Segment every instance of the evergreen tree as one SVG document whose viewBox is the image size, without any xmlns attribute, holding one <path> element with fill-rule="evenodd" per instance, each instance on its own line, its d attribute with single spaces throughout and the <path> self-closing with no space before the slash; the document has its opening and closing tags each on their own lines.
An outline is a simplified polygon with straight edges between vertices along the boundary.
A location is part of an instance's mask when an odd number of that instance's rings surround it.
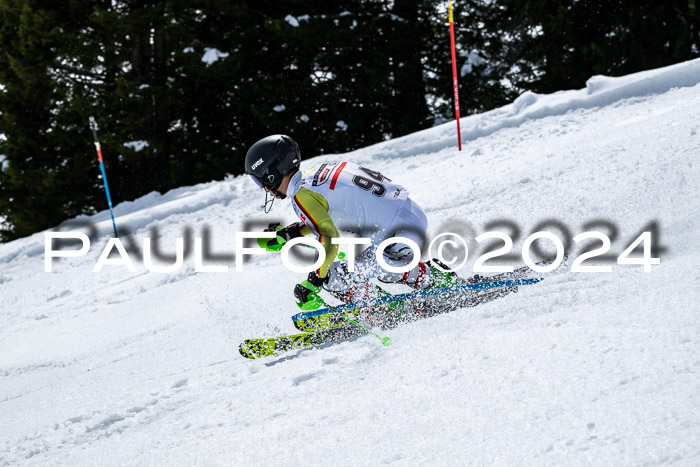
<svg viewBox="0 0 700 467">
<path fill-rule="evenodd" d="M 507 31 L 503 60 L 514 66 L 507 76 L 517 89 L 548 93 L 563 89 L 584 87 L 587 79 L 596 74 L 616 76 L 664 66 L 700 56 L 697 43 L 698 15 L 694 7 L 694 0 L 639 1 L 623 0 L 612 2 L 601 0 L 501 0 L 489 29 Z"/>
<path fill-rule="evenodd" d="M 96 178 L 90 174 L 83 146 L 74 138 L 75 130 L 84 126 L 76 112 L 62 112 L 67 102 L 76 98 L 75 105 L 81 105 L 80 98 L 73 95 L 70 88 L 56 85 L 55 78 L 71 66 L 60 59 L 66 38 L 71 36 L 70 27 L 80 21 L 80 14 L 76 11 L 77 1 L 59 8 L 43 7 L 44 2 L 33 0 L 1 0 L 0 9 L 3 13 L 0 23 L 0 82 L 4 88 L 0 95 L 0 134 L 4 134 L 6 139 L 0 141 L 0 152 L 5 158 L 0 176 L 0 213 L 11 228 L 4 228 L 0 233 L 4 239 L 20 237 L 57 224 L 64 219 L 93 210 L 96 192 Z"/>
</svg>

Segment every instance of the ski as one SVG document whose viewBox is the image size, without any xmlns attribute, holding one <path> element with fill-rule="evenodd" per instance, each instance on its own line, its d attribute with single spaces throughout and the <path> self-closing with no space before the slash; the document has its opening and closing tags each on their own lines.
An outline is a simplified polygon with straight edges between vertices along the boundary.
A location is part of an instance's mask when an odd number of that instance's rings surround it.
<svg viewBox="0 0 700 467">
<path fill-rule="evenodd" d="M 381 305 L 395 303 L 400 303 L 412 300 L 429 298 L 449 294 L 456 294 L 471 291 L 480 291 L 489 289 L 508 288 L 534 284 L 543 280 L 540 278 L 527 278 L 523 279 L 516 279 L 479 282 L 471 284 L 463 284 L 445 287 L 412 292 L 394 295 L 389 295 L 365 302 L 355 302 L 336 306 L 332 308 L 326 308 L 298 313 L 291 318 L 296 326 L 298 322 L 308 323 L 312 323 L 311 319 L 319 324 L 326 320 L 320 319 L 325 315 L 340 315 L 339 312 L 352 311 L 355 315 L 358 309 L 363 309 L 382 308 Z M 297 326 L 300 330 L 308 327 L 308 324 L 301 324 L 301 328 Z"/>
<path fill-rule="evenodd" d="M 487 277 L 475 277 L 477 282 L 396 295 L 391 295 L 379 288 L 380 298 L 371 301 L 351 303 L 297 314 L 293 318 L 295 326 L 299 329 L 305 331 L 297 334 L 268 338 L 248 339 L 240 344 L 239 349 L 241 356 L 252 359 L 280 355 L 290 351 L 315 347 L 367 334 L 366 330 L 350 322 L 343 315 L 364 321 L 367 325 L 385 330 L 394 328 L 401 324 L 453 311 L 462 308 L 475 306 L 504 296 L 517 291 L 517 287 L 538 283 L 544 279 L 540 277 L 524 277 L 531 272 L 529 268 L 523 267 L 510 272 Z M 537 264 L 545 265 L 552 261 L 548 260 Z"/>
<path fill-rule="evenodd" d="M 465 307 L 472 307 L 495 299 L 516 291 L 518 286 L 534 284 L 541 281 L 542 277 L 529 277 L 533 272 L 527 265 L 510 271 L 490 276 L 474 276 L 469 283 L 462 278 L 462 283 L 452 286 L 396 295 L 392 295 L 377 286 L 379 298 L 371 301 L 340 305 L 296 314 L 292 318 L 293 324 L 301 331 L 309 332 L 333 328 L 344 325 L 347 321 L 343 316 L 343 312 L 359 317 L 373 326 L 386 322 L 409 321 Z M 552 263 L 553 259 L 548 259 L 537 263 L 538 266 L 545 266 Z M 564 257 L 562 264 L 566 263 L 567 257 Z"/>
<path fill-rule="evenodd" d="M 353 303 L 337 307 L 323 314 L 298 319 L 294 324 L 301 330 L 306 331 L 297 334 L 267 338 L 249 339 L 240 344 L 239 349 L 242 356 L 252 359 L 279 355 L 290 351 L 314 347 L 367 334 L 365 330 L 349 322 L 342 314 L 348 309 L 347 315 L 353 319 L 357 318 L 370 326 L 385 329 L 391 329 L 401 324 L 456 310 L 460 308 L 474 306 L 503 296 L 513 291 L 515 281 L 498 281 L 510 284 L 510 288 L 502 284 L 500 288 L 479 287 L 475 291 L 478 295 L 457 294 L 446 301 L 438 298 L 447 298 L 446 294 L 425 294 L 429 297 L 438 297 L 430 300 L 416 299 L 415 294 L 404 294 L 384 297 L 372 302 L 373 306 L 360 303 Z M 538 282 L 542 279 L 518 280 L 528 284 Z M 389 301 L 389 299 L 404 296 L 411 296 L 412 300 L 404 299 Z M 376 306 L 378 302 L 385 303 L 389 308 Z M 317 310 L 311 312 L 301 313 L 296 316 L 323 311 Z"/>
<path fill-rule="evenodd" d="M 344 326 L 337 327 L 332 329 L 321 330 L 271 338 L 253 339 L 246 340 L 240 344 L 239 349 L 240 354 L 244 357 L 252 359 L 273 356 L 277 356 L 289 351 L 303 349 L 339 341 L 366 334 L 366 331 L 346 321 Z"/>
<path fill-rule="evenodd" d="M 367 331 L 350 322 L 343 316 L 343 312 L 335 312 L 296 322 L 297 326 L 305 326 L 306 332 L 290 335 L 267 338 L 247 339 L 239 345 L 239 352 L 243 357 L 254 359 L 273 356 L 277 356 L 290 351 L 315 347 L 367 334 Z M 460 308 L 471 306 L 509 294 L 512 289 L 498 289 L 492 290 L 482 289 L 481 293 L 486 292 L 489 296 L 481 296 L 478 303 L 474 301 L 474 297 L 464 297 L 460 300 L 452 299 L 445 303 L 431 300 L 428 307 L 425 302 L 406 301 L 389 303 L 389 305 L 401 305 L 401 309 L 367 308 L 358 308 L 346 314 L 352 319 L 358 319 L 373 327 L 378 327 L 385 330 L 394 328 L 401 324 L 456 310 Z M 353 304 L 356 308 L 359 304 Z"/>
</svg>

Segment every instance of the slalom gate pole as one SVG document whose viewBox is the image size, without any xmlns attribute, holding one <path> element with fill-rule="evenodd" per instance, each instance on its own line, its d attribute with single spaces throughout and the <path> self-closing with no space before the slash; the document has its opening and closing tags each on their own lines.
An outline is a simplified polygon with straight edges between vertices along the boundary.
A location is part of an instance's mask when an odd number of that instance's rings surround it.
<svg viewBox="0 0 700 467">
<path fill-rule="evenodd" d="M 457 123 L 458 143 L 459 151 L 462 150 L 461 140 L 460 121 L 459 100 L 456 58 L 455 45 L 454 28 L 453 15 L 453 7 L 451 2 L 448 7 L 449 15 L 450 36 L 451 44 L 452 67 L 453 73 L 453 87 L 455 106 L 456 119 Z"/>
<path fill-rule="evenodd" d="M 94 137 L 94 141 L 102 175 L 103 182 L 105 189 L 107 200 L 112 221 L 114 230 L 115 238 L 118 238 L 118 235 L 115 221 L 110 193 L 109 189 L 101 150 L 101 146 L 97 134 L 97 126 L 95 118 L 91 115 L 89 118 L 89 125 Z"/>
</svg>

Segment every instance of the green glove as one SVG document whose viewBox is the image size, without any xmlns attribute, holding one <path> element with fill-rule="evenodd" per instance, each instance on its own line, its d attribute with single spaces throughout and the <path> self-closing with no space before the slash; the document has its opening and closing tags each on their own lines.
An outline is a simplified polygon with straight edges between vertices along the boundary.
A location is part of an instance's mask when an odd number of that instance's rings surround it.
<svg viewBox="0 0 700 467">
<path fill-rule="evenodd" d="M 281 235 L 285 233 L 280 231 L 286 230 L 280 225 L 278 224 L 270 224 L 270 227 L 264 231 L 275 231 L 278 235 L 274 238 L 258 238 L 257 242 L 260 247 L 268 251 L 280 251 L 284 246 L 288 239 Z"/>
</svg>

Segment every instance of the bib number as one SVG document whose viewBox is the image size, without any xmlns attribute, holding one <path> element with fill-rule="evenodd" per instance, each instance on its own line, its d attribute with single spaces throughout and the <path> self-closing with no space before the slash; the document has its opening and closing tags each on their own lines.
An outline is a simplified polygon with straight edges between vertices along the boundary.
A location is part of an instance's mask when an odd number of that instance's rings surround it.
<svg viewBox="0 0 700 467">
<path fill-rule="evenodd" d="M 376 197 L 382 197 L 386 192 L 386 188 L 382 183 L 384 180 L 391 181 L 378 172 L 362 167 L 359 168 L 369 177 L 364 177 L 359 175 L 355 175 L 352 180 L 353 184 L 362 189 L 367 191 L 371 191 Z"/>
</svg>

